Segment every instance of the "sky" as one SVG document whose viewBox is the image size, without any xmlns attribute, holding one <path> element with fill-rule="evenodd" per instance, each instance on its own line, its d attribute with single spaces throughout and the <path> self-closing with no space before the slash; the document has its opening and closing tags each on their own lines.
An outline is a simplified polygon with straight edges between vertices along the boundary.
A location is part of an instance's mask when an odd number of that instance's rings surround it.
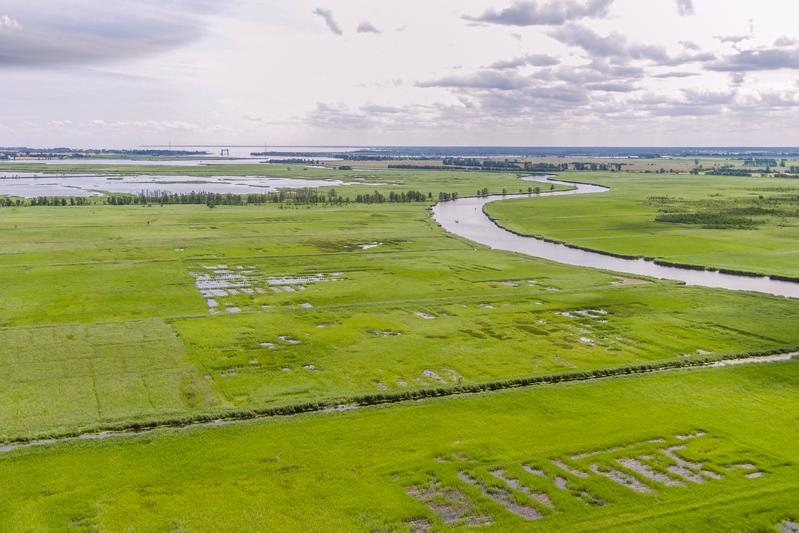
<svg viewBox="0 0 799 533">
<path fill-rule="evenodd" d="M 0 0 L 0 146 L 128 147 L 149 144 L 592 146 L 798 146 L 799 140 L 799 3 L 794 0 L 237 0 Z"/>
</svg>

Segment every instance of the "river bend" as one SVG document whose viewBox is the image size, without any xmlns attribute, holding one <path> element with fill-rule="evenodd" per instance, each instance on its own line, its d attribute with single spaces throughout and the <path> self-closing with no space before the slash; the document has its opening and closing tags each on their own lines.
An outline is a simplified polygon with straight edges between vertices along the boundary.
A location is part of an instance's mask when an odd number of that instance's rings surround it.
<svg viewBox="0 0 799 533">
<path fill-rule="evenodd" d="M 676 281 L 691 285 L 742 291 L 750 291 L 794 298 L 799 298 L 799 283 L 774 279 L 767 277 L 755 277 L 717 272 L 712 270 L 697 270 L 661 265 L 646 259 L 627 259 L 579 249 L 533 237 L 517 235 L 495 224 L 482 210 L 486 204 L 501 200 L 530 197 L 527 193 L 481 197 L 468 197 L 440 203 L 433 207 L 433 219 L 447 231 L 493 249 L 515 252 L 565 264 L 607 270 L 621 273 Z M 521 179 L 551 184 L 574 186 L 571 190 L 543 192 L 536 196 L 556 196 L 580 194 L 596 194 L 606 192 L 608 188 L 600 186 L 559 181 L 545 177 L 531 177 Z"/>
</svg>

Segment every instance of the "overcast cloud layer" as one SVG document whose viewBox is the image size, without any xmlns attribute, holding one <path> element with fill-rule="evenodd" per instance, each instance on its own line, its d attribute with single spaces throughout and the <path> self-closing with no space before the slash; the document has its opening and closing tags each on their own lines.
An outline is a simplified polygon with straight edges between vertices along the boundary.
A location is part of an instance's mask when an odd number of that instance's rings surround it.
<svg viewBox="0 0 799 533">
<path fill-rule="evenodd" d="M 799 15 L 799 4 L 778 0 L 437 0 L 362 0 L 233 0 L 223 3 L 204 0 L 84 0 L 41 2 L 6 0 L 0 4 L 0 97 L 5 111 L 0 115 L 0 145 L 125 146 L 154 143 L 332 144 L 613 145 L 796 145 L 799 137 L 799 34 L 792 23 Z"/>
</svg>

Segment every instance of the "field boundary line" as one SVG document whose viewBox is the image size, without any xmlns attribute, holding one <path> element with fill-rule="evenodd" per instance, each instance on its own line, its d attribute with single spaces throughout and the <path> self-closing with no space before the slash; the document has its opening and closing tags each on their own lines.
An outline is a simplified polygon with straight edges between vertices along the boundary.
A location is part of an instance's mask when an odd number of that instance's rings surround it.
<svg viewBox="0 0 799 533">
<path fill-rule="evenodd" d="M 799 357 L 799 347 L 758 352 L 748 352 L 691 360 L 674 360 L 636 365 L 550 375 L 532 376 L 500 381 L 389 393 L 371 394 L 336 400 L 327 400 L 267 408 L 205 413 L 172 418 L 144 420 L 117 424 L 100 424 L 72 431 L 5 440 L 0 446 L 0 454 L 20 449 L 80 440 L 98 440 L 120 436 L 141 434 L 160 429 L 181 429 L 196 426 L 218 426 L 237 422 L 321 412 L 338 412 L 376 405 L 404 403 L 432 398 L 467 395 L 572 382 L 582 382 L 629 376 L 689 369 L 722 367 L 753 363 L 786 362 Z"/>
</svg>

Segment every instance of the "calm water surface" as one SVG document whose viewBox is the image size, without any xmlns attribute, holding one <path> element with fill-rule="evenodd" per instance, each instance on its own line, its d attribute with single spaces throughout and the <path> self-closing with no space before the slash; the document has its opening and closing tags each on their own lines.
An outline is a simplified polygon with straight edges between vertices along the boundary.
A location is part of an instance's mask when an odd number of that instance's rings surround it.
<svg viewBox="0 0 799 533">
<path fill-rule="evenodd" d="M 713 271 L 699 271 L 659 265 L 644 259 L 625 259 L 577 249 L 531 237 L 517 235 L 498 226 L 483 213 L 483 206 L 491 202 L 514 198 L 526 198 L 527 194 L 497 195 L 480 198 L 472 197 L 437 204 L 433 209 L 433 218 L 447 231 L 494 249 L 516 252 L 565 264 L 613 271 L 621 273 L 678 281 L 691 285 L 742 291 L 751 291 L 795 298 L 799 298 L 799 283 L 776 280 L 766 277 L 752 277 L 721 273 Z M 523 180 L 572 186 L 576 188 L 566 191 L 543 192 L 538 196 L 558 196 L 580 194 L 596 194 L 605 192 L 610 189 L 600 186 L 563 182 L 544 177 L 529 176 Z"/>
<path fill-rule="evenodd" d="M 60 197 L 69 196 L 80 197 L 101 196 L 105 193 L 122 193 L 137 194 L 146 190 L 173 193 L 203 192 L 241 194 L 271 192 L 281 189 L 313 188 L 327 186 L 342 186 L 354 184 L 332 179 L 303 179 L 260 176 L 214 176 L 210 177 L 138 175 L 104 176 L 91 174 L 81 175 L 60 175 L 18 172 L 0 172 L 0 196 L 24 197 L 28 198 L 42 196 Z"/>
</svg>

